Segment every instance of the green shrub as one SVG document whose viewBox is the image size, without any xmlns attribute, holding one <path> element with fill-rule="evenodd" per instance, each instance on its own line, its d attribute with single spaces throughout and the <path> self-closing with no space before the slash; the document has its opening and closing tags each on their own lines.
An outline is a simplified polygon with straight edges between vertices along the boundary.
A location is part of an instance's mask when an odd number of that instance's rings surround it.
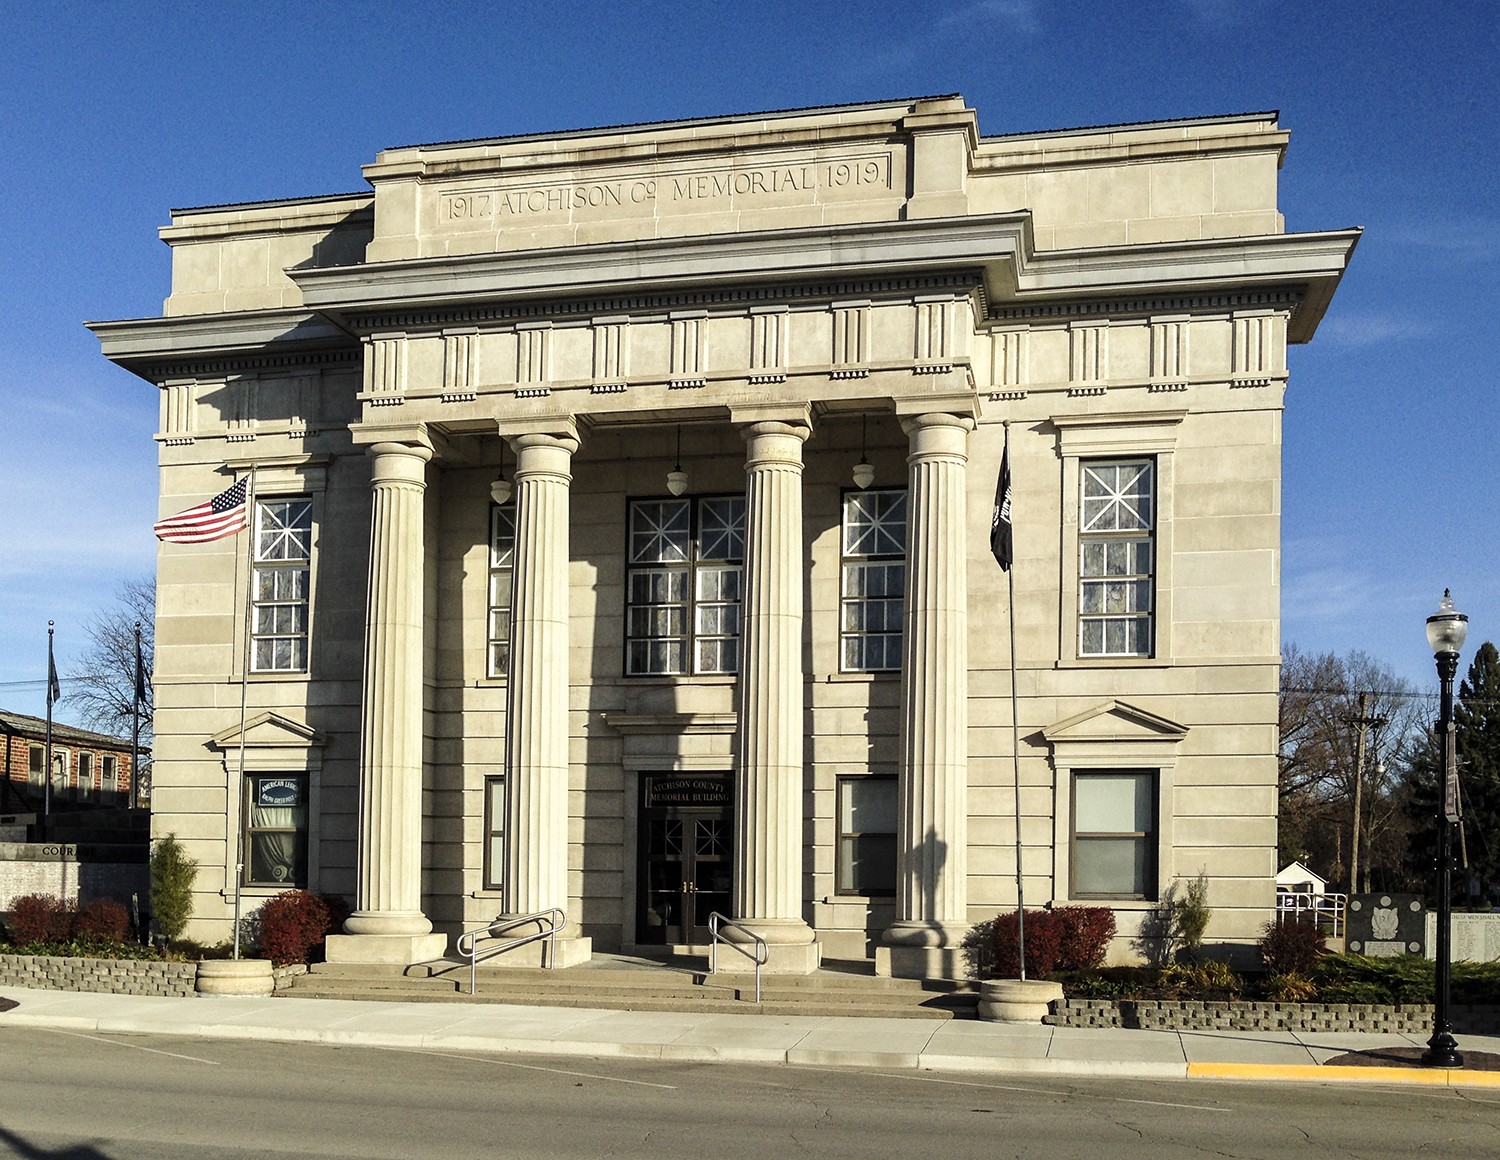
<svg viewBox="0 0 1500 1160">
<path fill-rule="evenodd" d="M 1326 954 L 1318 962 L 1313 975 L 1322 999 L 1327 1002 L 1370 1004 L 1423 1003 L 1432 1001 L 1434 985 L 1434 965 L 1419 955 L 1409 955 L 1378 959 L 1352 954 Z"/>
<path fill-rule="evenodd" d="M 150 893 L 153 915 L 158 932 L 169 942 L 181 937 L 192 915 L 192 896 L 199 863 L 187 856 L 174 834 L 169 834 L 155 843 L 150 856 Z"/>
<path fill-rule="evenodd" d="M 1171 906 L 1171 936 L 1179 957 L 1191 961 L 1196 961 L 1200 955 L 1203 939 L 1213 913 L 1207 903 L 1208 886 L 1205 872 L 1200 872 L 1197 878 L 1187 883 L 1182 894 L 1173 900 Z"/>
</svg>

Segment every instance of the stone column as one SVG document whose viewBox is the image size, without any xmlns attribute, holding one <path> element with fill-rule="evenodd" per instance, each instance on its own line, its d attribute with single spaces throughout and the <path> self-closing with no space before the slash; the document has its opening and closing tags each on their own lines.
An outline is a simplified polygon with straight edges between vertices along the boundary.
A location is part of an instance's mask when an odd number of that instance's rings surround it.
<svg viewBox="0 0 1500 1160">
<path fill-rule="evenodd" d="M 421 911 L 423 726 L 424 512 L 425 468 L 433 453 L 425 446 L 383 441 L 368 448 L 373 461 L 370 553 L 364 669 L 356 888 L 356 908 L 344 925 L 345 934 L 328 937 L 326 951 L 329 962 L 413 963 L 443 957 L 447 943 Z"/>
<path fill-rule="evenodd" d="M 579 442 L 569 434 L 528 433 L 510 437 L 517 461 L 514 475 L 515 541 L 505 748 L 506 793 L 503 904 L 506 915 L 515 917 L 568 906 L 569 666 L 569 500 L 571 459 Z M 558 940 L 558 966 L 588 960 L 592 940 L 578 937 L 571 916 L 567 936 Z M 544 962 L 542 942 L 506 954 L 501 965 L 532 965 Z"/>
<path fill-rule="evenodd" d="M 965 485 L 968 434 L 973 420 L 947 413 L 928 413 L 907 418 L 902 425 L 909 438 L 908 517 L 902 671 L 902 713 L 899 781 L 897 916 L 877 954 L 877 971 L 904 977 L 964 977 L 960 943 L 967 930 L 967 699 L 968 695 Z"/>
<path fill-rule="evenodd" d="M 770 943 L 769 972 L 808 973 L 818 966 L 820 951 L 815 934 L 803 918 L 803 784 L 804 738 L 803 607 L 802 444 L 811 432 L 805 418 L 791 422 L 774 419 L 752 422 L 743 429 L 748 448 L 746 533 L 738 694 L 734 889 L 733 916 Z"/>
</svg>

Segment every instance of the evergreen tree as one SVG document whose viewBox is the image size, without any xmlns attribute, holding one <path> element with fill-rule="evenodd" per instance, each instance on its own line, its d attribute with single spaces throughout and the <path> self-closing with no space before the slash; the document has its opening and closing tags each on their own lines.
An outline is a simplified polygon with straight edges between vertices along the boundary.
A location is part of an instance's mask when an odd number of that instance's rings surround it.
<svg viewBox="0 0 1500 1160">
<path fill-rule="evenodd" d="M 1454 704 L 1455 741 L 1463 819 L 1463 847 L 1468 859 L 1467 876 L 1476 881 L 1484 898 L 1500 887 L 1500 654 L 1492 642 L 1485 642 L 1478 650 L 1459 689 Z M 1443 759 L 1441 739 L 1434 727 L 1427 730 L 1411 756 L 1407 774 L 1407 813 L 1412 823 L 1407 863 L 1412 871 L 1432 879 L 1436 847 L 1435 818 L 1439 806 Z M 1467 894 L 1462 871 L 1455 881 L 1455 897 L 1461 899 Z M 1455 859 L 1460 847 L 1455 842 Z"/>
</svg>

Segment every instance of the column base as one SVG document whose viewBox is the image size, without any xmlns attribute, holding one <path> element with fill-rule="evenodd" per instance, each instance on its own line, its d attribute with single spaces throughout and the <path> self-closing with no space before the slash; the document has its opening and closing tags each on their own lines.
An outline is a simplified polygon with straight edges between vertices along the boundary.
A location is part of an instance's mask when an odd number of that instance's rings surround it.
<svg viewBox="0 0 1500 1160">
<path fill-rule="evenodd" d="M 761 969 L 763 974 L 810 974 L 817 970 L 821 962 L 821 947 L 812 928 L 800 920 L 762 920 L 746 919 L 744 925 L 765 940 L 767 945 L 767 961 Z M 717 966 L 720 974 L 755 974 L 754 956 L 757 949 L 754 941 L 734 927 L 723 930 L 723 940 L 733 945 L 717 949 Z"/>
<path fill-rule="evenodd" d="M 416 935 L 378 934 L 331 934 L 325 939 L 325 958 L 328 963 L 351 963 L 407 965 L 440 959 L 445 956 L 448 945 L 447 936 L 437 933 Z"/>
<path fill-rule="evenodd" d="M 928 979 L 963 980 L 969 977 L 968 957 L 961 944 L 969 929 L 955 924 L 907 921 L 894 923 L 883 935 L 883 944 L 875 949 L 876 974 L 882 977 Z"/>
</svg>

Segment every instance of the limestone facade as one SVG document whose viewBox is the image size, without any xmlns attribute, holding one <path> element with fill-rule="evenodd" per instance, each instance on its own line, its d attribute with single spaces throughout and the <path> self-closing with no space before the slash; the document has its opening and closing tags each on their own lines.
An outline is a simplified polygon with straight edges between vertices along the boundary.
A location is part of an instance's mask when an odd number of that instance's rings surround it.
<svg viewBox="0 0 1500 1160">
<path fill-rule="evenodd" d="M 1120 959 L 1152 906 L 1181 879 L 1208 876 L 1213 941 L 1252 941 L 1274 908 L 1281 422 L 1289 343 L 1309 342 L 1353 251 L 1358 231 L 1286 234 L 1276 203 L 1277 173 L 1288 139 L 1272 113 L 986 138 L 960 97 L 388 149 L 363 170 L 370 193 L 172 212 L 172 290 L 161 319 L 94 324 L 107 355 L 160 389 L 161 513 L 196 504 L 254 468 L 257 531 L 210 544 L 161 546 L 156 639 L 155 822 L 201 861 L 194 935 L 226 937 L 237 863 L 247 906 L 292 881 L 348 896 L 355 913 L 333 953 L 350 961 L 414 959 L 495 915 L 565 910 L 568 962 L 594 949 L 702 946 L 711 909 L 766 937 L 774 970 L 807 971 L 822 958 L 870 958 L 894 974 L 956 974 L 967 927 L 1016 905 L 1018 845 L 1026 904 L 1108 904 L 1118 913 Z M 1016 558 L 1008 575 L 989 553 L 990 517 L 1008 438 Z"/>
</svg>

